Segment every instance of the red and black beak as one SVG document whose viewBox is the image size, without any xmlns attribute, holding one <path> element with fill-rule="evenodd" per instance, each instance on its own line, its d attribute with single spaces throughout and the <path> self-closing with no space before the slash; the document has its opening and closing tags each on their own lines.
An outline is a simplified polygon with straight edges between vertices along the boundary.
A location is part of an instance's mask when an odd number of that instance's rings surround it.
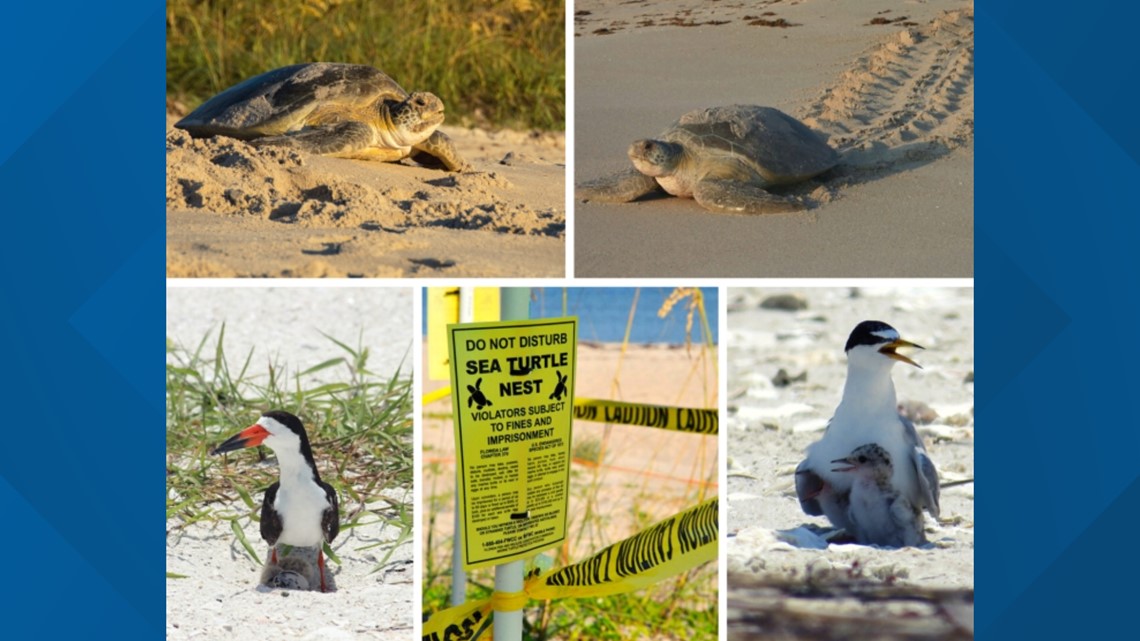
<svg viewBox="0 0 1140 641">
<path fill-rule="evenodd" d="M 228 439 L 209 453 L 212 455 L 216 455 L 259 445 L 269 436 L 269 432 L 263 427 L 258 424 L 254 424 Z"/>
<path fill-rule="evenodd" d="M 906 347 L 918 349 L 926 349 L 920 345 L 901 339 L 897 339 L 879 348 L 879 352 L 892 359 L 909 364 L 922 369 L 921 365 L 904 355 L 897 353 L 896 350 L 901 347 Z"/>
</svg>

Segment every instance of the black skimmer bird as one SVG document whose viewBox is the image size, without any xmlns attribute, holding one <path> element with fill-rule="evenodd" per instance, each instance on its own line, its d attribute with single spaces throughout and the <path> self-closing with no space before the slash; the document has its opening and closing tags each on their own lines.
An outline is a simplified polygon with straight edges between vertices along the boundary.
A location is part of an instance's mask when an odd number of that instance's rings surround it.
<svg viewBox="0 0 1140 641">
<path fill-rule="evenodd" d="M 213 450 L 211 455 L 262 445 L 268 446 L 277 456 L 279 468 L 279 481 L 272 484 L 266 491 L 261 511 L 260 530 L 262 537 L 270 546 L 270 563 L 275 565 L 279 562 L 277 550 L 279 544 L 297 547 L 316 548 L 321 592 L 327 591 L 322 544 L 333 541 L 339 530 L 338 500 L 334 488 L 320 479 L 306 431 L 300 419 L 285 411 L 270 411 L 262 415 L 256 423 L 230 438 Z"/>
<path fill-rule="evenodd" d="M 891 487 L 920 511 L 924 509 L 937 519 L 939 512 L 939 482 L 937 472 L 913 423 L 899 414 L 891 370 L 896 361 L 922 368 L 915 361 L 896 351 L 900 348 L 924 349 L 917 344 L 901 339 L 897 330 L 882 321 L 863 321 L 854 328 L 845 347 L 848 360 L 847 376 L 841 401 L 820 440 L 807 448 L 805 460 L 797 467 L 795 476 L 797 493 L 803 512 L 813 516 L 825 515 L 834 526 L 855 534 L 857 528 L 850 518 L 850 494 L 855 475 L 834 470 L 833 462 L 850 455 L 856 448 L 868 444 L 876 444 L 888 453 L 892 466 Z"/>
<path fill-rule="evenodd" d="M 896 547 L 917 546 L 926 542 L 923 525 L 922 511 L 892 486 L 893 467 L 889 453 L 877 444 L 866 444 L 855 449 L 849 456 L 831 462 L 839 466 L 832 471 L 852 474 L 854 478 L 850 492 L 848 517 L 853 526 L 855 539 L 859 544 Z"/>
</svg>

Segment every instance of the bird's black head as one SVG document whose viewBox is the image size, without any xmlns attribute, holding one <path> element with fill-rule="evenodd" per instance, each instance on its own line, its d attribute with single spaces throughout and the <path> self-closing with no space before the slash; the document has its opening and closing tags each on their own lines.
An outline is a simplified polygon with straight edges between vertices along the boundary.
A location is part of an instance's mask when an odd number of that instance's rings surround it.
<svg viewBox="0 0 1140 641">
<path fill-rule="evenodd" d="M 263 413 L 262 416 L 273 419 L 299 436 L 302 442 L 308 443 L 307 434 L 302 422 L 298 417 L 288 412 L 281 410 L 272 410 Z"/>
<path fill-rule="evenodd" d="M 885 322 L 874 320 L 868 320 L 861 322 L 853 329 L 845 346 L 845 352 L 848 352 L 855 347 L 863 345 L 874 346 L 895 341 L 900 337 L 897 330 Z"/>
<path fill-rule="evenodd" d="M 859 323 L 850 334 L 845 350 L 851 363 L 857 358 L 852 351 L 862 347 L 869 347 L 874 351 L 859 350 L 868 354 L 877 353 L 893 361 L 900 361 L 922 369 L 919 364 L 910 358 L 897 352 L 898 348 L 904 347 L 920 349 L 924 349 L 922 346 L 902 339 L 896 329 L 884 322 L 871 320 Z M 873 359 L 868 361 L 868 356 L 860 355 L 857 360 L 865 364 L 879 361 Z"/>
<path fill-rule="evenodd" d="M 291 447 L 299 447 L 301 455 L 312 464 L 313 458 L 311 447 L 303 424 L 299 418 L 288 412 L 280 410 L 272 410 L 263 413 L 256 423 L 230 438 L 212 451 L 214 455 L 264 444 L 274 450 L 278 447 L 290 447 L 289 442 L 295 443 Z M 296 440 L 292 441 L 294 435 Z"/>
</svg>

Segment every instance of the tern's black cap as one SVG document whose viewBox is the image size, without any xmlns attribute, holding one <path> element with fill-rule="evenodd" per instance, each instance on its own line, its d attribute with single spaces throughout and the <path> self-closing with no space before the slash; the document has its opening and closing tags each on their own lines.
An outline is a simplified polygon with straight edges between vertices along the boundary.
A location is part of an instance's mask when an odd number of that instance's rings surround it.
<svg viewBox="0 0 1140 641">
<path fill-rule="evenodd" d="M 845 347 L 845 352 L 849 352 L 852 348 L 862 345 L 878 345 L 890 342 L 899 338 L 897 330 L 885 322 L 873 320 L 868 320 L 859 323 L 852 331 Z"/>
</svg>

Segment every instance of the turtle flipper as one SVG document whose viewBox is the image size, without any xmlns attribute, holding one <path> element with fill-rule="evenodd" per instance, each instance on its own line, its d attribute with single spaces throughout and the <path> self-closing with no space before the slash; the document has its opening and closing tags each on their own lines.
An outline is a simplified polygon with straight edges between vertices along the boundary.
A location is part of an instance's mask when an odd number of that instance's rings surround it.
<svg viewBox="0 0 1140 641">
<path fill-rule="evenodd" d="M 807 210 L 806 204 L 798 198 L 775 195 L 755 185 L 743 182 L 730 180 L 706 180 L 699 181 L 695 186 L 693 196 L 696 201 L 705 208 L 715 213 L 758 214 L 785 213 Z"/>
<path fill-rule="evenodd" d="M 427 139 L 420 143 L 413 146 L 412 159 L 418 163 L 430 168 L 445 168 L 449 171 L 461 171 L 467 168 L 467 164 L 459 156 L 451 139 L 441 132 L 437 130 Z"/>
<path fill-rule="evenodd" d="M 398 150 L 373 147 L 375 133 L 370 125 L 358 121 L 346 121 L 333 124 L 305 128 L 299 131 L 280 135 L 261 138 L 250 141 L 256 146 L 281 146 L 313 154 L 366 159 L 392 161 L 402 158 L 404 154 Z"/>
<path fill-rule="evenodd" d="M 578 200 L 585 201 L 612 202 L 629 202 L 659 190 L 659 186 L 656 180 L 652 177 L 642 174 L 635 169 L 631 168 L 618 174 L 581 183 L 576 188 L 575 195 Z"/>
</svg>

